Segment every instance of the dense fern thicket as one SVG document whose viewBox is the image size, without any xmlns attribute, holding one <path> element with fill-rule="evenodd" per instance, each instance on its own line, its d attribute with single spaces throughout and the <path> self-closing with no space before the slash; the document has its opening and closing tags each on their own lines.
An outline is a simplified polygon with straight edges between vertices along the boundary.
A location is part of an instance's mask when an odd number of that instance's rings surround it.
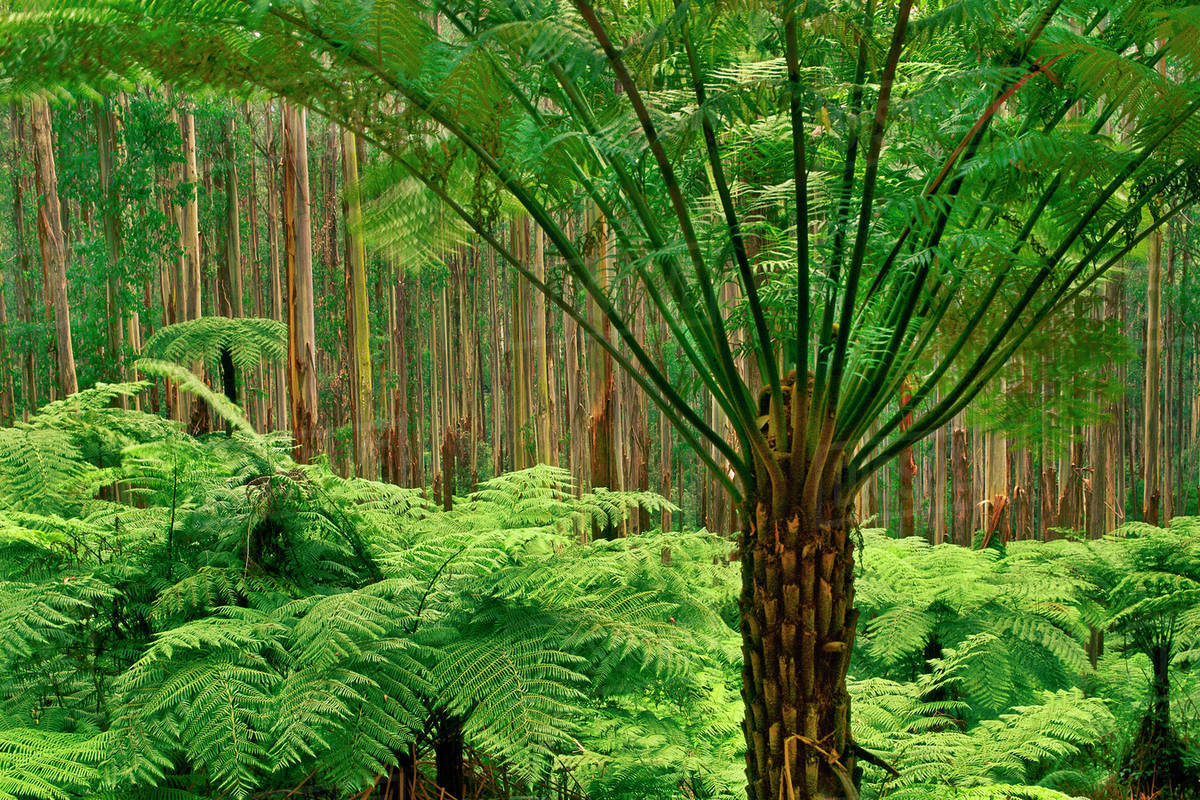
<svg viewBox="0 0 1200 800">
<path fill-rule="evenodd" d="M 325 464 L 298 465 L 288 456 L 288 441 L 249 433 L 236 406 L 164 360 L 159 371 L 194 389 L 231 432 L 192 437 L 174 422 L 121 407 L 148 383 L 101 385 L 50 405 L 0 436 L 0 799 L 382 797 L 390 776 L 415 753 L 421 778 L 477 797 L 712 798 L 743 796 L 736 566 L 728 562 L 729 542 L 702 531 L 592 542 L 586 532 L 639 509 L 661 513 L 667 503 L 651 494 L 574 490 L 562 469 L 541 466 L 487 480 L 445 512 L 416 490 L 336 476 Z M 1101 542 L 1019 542 L 980 551 L 863 531 L 857 601 L 863 620 L 850 681 L 867 798 L 1071 798 L 1188 795 L 1200 684 L 1189 673 L 1200 647 L 1200 519 L 1177 519 L 1166 529 L 1129 525 Z M 1143 751 L 1169 744 L 1174 759 L 1168 795 Z"/>
<path fill-rule="evenodd" d="M 243 797 L 305 784 L 328 796 L 347 796 L 368 787 L 413 744 L 421 753 L 452 720 L 468 743 L 525 778 L 536 777 L 578 746 L 587 719 L 618 718 L 642 699 L 698 696 L 697 663 L 722 677 L 733 662 L 730 572 L 719 557 L 729 547 L 706 534 L 580 545 L 576 531 L 639 507 L 660 512 L 665 503 L 655 496 L 602 491 L 573 495 L 565 472 L 543 467 L 491 479 L 447 512 L 436 510 L 417 491 L 337 477 L 324 465 L 298 466 L 288 456 L 286 442 L 247 434 L 234 416 L 231 435 L 189 436 L 172 422 L 112 406 L 112 399 L 142 390 L 143 384 L 101 386 L 47 407 L 27 423 L 0 431 L 0 498 L 3 720 L 0 797 L 114 796 Z M 204 398 L 222 415 L 232 409 L 209 391 Z"/>
</svg>

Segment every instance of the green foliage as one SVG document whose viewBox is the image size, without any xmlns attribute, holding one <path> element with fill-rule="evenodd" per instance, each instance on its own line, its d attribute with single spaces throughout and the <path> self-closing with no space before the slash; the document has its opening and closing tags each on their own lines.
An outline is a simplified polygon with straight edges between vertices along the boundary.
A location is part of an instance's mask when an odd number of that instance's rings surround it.
<svg viewBox="0 0 1200 800">
<path fill-rule="evenodd" d="M 249 797 L 301 783 L 349 796 L 369 785 L 412 744 L 426 749 L 439 719 L 459 717 L 467 742 L 529 780 L 549 769 L 565 769 L 596 799 L 740 797 L 742 784 L 735 619 L 736 569 L 723 559 L 728 545 L 706 534 L 660 534 L 580 544 L 582 533 L 640 508 L 656 513 L 673 507 L 652 495 L 597 490 L 577 496 L 565 470 L 542 466 L 489 479 L 445 513 L 413 490 L 336 476 L 325 466 L 292 464 L 285 441 L 245 431 L 194 438 L 170 423 L 116 405 L 146 385 L 97 386 L 0 433 L 0 632 L 0 797 L 67 799 L 138 795 Z M 858 599 L 863 616 L 851 681 L 857 742 L 868 753 L 863 797 L 1061 799 L 1097 784 L 1116 766 L 1111 745 L 1140 718 L 1146 697 L 1127 677 L 1150 668 L 1149 656 L 1105 659 L 1080 693 L 1088 626 L 1111 626 L 1113 648 L 1146 649 L 1170 633 L 1179 697 L 1197 691 L 1184 670 L 1196 656 L 1196 520 L 1176 519 L 1166 530 L 1130 525 L 1102 542 L 1013 543 L 1001 554 L 864 533 Z M 173 364 L 165 374 L 217 403 L 222 399 Z M 52 489 L 38 494 L 24 474 L 32 463 Z"/>
<path fill-rule="evenodd" d="M 287 355 L 287 325 L 272 319 L 247 317 L 236 319 L 218 316 L 209 316 L 174 324 L 160 329 L 146 343 L 142 352 L 145 358 L 169 361 L 186 366 L 202 362 L 214 369 L 218 368 L 222 352 L 227 351 L 231 354 L 233 364 L 243 370 L 265 361 L 281 362 Z"/>
<path fill-rule="evenodd" d="M 580 723 L 598 702 L 630 705 L 639 695 L 681 684 L 703 660 L 733 661 L 732 632 L 712 598 L 729 596 L 732 575 L 713 559 L 725 546 L 707 534 L 580 544 L 575 530 L 643 508 L 656 512 L 670 505 L 648 494 L 595 491 L 576 499 L 566 472 L 543 466 L 489 480 L 448 512 L 433 509 L 417 491 L 335 476 L 327 467 L 294 465 L 281 442 L 252 433 L 238 412 L 183 368 L 163 362 L 142 363 L 206 399 L 241 432 L 195 438 L 166 423 L 148 426 L 157 439 L 129 436 L 145 415 L 108 405 L 146 385 L 97 389 L 46 409 L 25 425 L 0 431 L 0 463 L 8 464 L 0 491 L 4 572 L 0 584 L 0 698 L 0 789 L 15 796 L 64 798 L 150 787 L 243 797 L 303 781 L 351 794 L 368 786 L 412 744 L 425 749 L 433 721 L 449 713 L 461 719 L 468 742 L 530 778 L 577 745 Z M 59 505 L 29 491 L 20 467 L 39 462 Z M 84 441 L 105 441 L 103 469 L 88 460 Z"/>
<path fill-rule="evenodd" d="M 886 775 L 872 766 L 868 785 L 877 786 L 878 795 L 894 798 L 1027 797 L 1036 800 L 1065 797 L 1055 790 L 1079 785 L 1087 751 L 1114 731 L 1114 720 L 1103 699 L 1084 697 L 1078 690 L 1040 693 L 1034 700 L 968 726 L 962 724 L 960 713 L 968 709 L 966 703 L 929 698 L 946 694 L 946 688 L 959 683 L 965 673 L 977 668 L 968 661 L 970 645 L 959 651 L 949 651 L 933 672 L 913 682 L 904 684 L 876 677 L 852 684 L 857 717 L 855 733 L 860 744 L 895 768 L 899 775 Z"/>
<path fill-rule="evenodd" d="M 204 399 L 237 428 L 233 435 L 189 436 L 173 423 L 120 406 L 148 384 L 102 385 L 50 405 L 0 437 L 0 798 L 255 796 L 305 783 L 343 797 L 363 791 L 411 745 L 426 750 L 441 719 L 458 718 L 468 743 L 527 781 L 549 770 L 567 770 L 596 799 L 739 797 L 743 789 L 735 603 L 739 581 L 724 541 L 706 534 L 649 534 L 613 541 L 586 541 L 592 525 L 615 525 L 628 513 L 675 508 L 654 495 L 597 490 L 577 495 L 566 470 L 544 466 L 490 478 L 442 512 L 415 490 L 336 476 L 327 465 L 295 465 L 286 438 L 254 434 L 239 411 L 178 364 L 146 364 Z M 1102 783 L 1144 712 L 1146 695 L 1128 676 L 1152 674 L 1165 642 L 1180 702 L 1198 692 L 1188 670 L 1197 653 L 1197 521 L 1186 517 L 1162 529 L 1133 524 L 1098 542 L 1011 543 L 1003 550 L 978 551 L 863 531 L 857 601 L 863 617 L 850 679 L 857 742 L 868 754 L 863 797 L 1061 799 Z M 1082 645 L 1093 627 L 1110 629 L 1110 655 L 1091 673 Z"/>
<path fill-rule="evenodd" d="M 549 294 L 566 314 L 591 327 L 579 295 L 586 295 L 613 327 L 613 356 L 736 497 L 754 497 L 793 438 L 819 454 L 820 424 L 786 423 L 779 364 L 813 376 L 812 418 L 831 418 L 833 440 L 848 443 L 849 489 L 982 395 L 1024 346 L 1036 353 L 1083 352 L 1112 333 L 1084 328 L 1078 300 L 1195 198 L 1199 134 L 1195 15 L 1185 6 L 1117 0 L 1090 5 L 969 0 L 930 8 L 908 4 L 698 4 L 685 15 L 647 2 L 616 11 L 581 0 L 568 4 L 401 2 L 249 3 L 238 0 L 45 0 L 0 21 L 5 96 L 40 91 L 92 96 L 138 81 L 237 93 L 258 89 L 308 107 L 371 141 L 383 163 L 368 194 L 381 200 L 367 224 L 381 242 L 427 261 L 469 233 Z M 541 283 L 501 233 L 506 213 L 527 213 L 561 259 Z M 643 292 L 667 326 L 679 376 L 655 360 L 626 311 L 629 292 Z M 605 217 L 613 275 L 596 274 L 593 225 L 563 225 L 587 206 Z M 1007 421 L 1036 400 L 1029 383 L 990 410 Z M 766 386 L 773 401 L 774 442 L 762 432 L 753 388 Z M 1063 391 L 1060 416 L 1065 424 L 1095 413 L 1088 401 Z M 694 385 L 725 414 L 729 432 L 711 429 L 692 390 Z M 902 414 L 895 399 L 905 381 L 913 384 L 913 405 Z M 740 285 L 733 313 L 716 290 L 726 282 Z M 809 466 L 823 482 L 836 462 L 823 456 Z M 743 377 L 733 359 L 742 347 L 753 377 Z M 1051 384 L 1065 376 L 1046 373 L 1029 379 Z"/>
<path fill-rule="evenodd" d="M 1013 542 L 1003 556 L 993 549 L 975 550 L 948 544 L 933 547 L 921 539 L 892 540 L 879 531 L 864 531 L 867 546 L 856 591 L 861 630 L 856 640 L 855 674 L 913 680 L 927 670 L 927 661 L 941 658 L 943 650 L 958 649 L 959 672 L 952 691 L 963 691 L 978 711 L 992 713 L 1032 699 L 1039 690 L 1072 686 L 1088 665 L 1081 642 L 1087 640 L 1088 628 L 1078 601 L 1080 581 L 1067 579 L 1054 565 L 1036 560 L 1036 544 Z"/>
<path fill-rule="evenodd" d="M 1114 632 L 1120 647 L 1168 662 L 1177 661 L 1186 667 L 1196 659 L 1200 642 L 1200 517 L 1176 517 L 1164 528 L 1136 522 L 1126 524 L 1102 540 L 1085 542 L 1063 541 L 1049 544 L 1043 557 L 1068 565 L 1073 573 L 1084 580 L 1091 621 Z"/>
</svg>

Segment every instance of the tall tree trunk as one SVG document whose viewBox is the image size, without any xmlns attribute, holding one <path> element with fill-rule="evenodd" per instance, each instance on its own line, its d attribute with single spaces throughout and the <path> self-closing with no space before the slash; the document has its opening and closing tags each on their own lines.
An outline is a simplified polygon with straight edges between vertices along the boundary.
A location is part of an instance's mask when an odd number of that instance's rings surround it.
<svg viewBox="0 0 1200 800">
<path fill-rule="evenodd" d="M 42 257 L 47 296 L 53 308 L 59 389 L 63 395 L 74 394 L 78 389 L 71 335 L 71 325 L 66 270 L 66 251 L 57 186 L 51 113 L 45 98 L 38 96 L 31 101 L 31 116 L 36 156 L 36 180 L 40 199 L 38 209 L 38 236 Z"/>
<path fill-rule="evenodd" d="M 513 468 L 519 470 L 528 468 L 536 461 L 538 444 L 532 404 L 533 392 L 530 386 L 534 356 L 535 341 L 533 336 L 531 287 L 527 281 L 514 273 L 511 278 L 511 355 L 510 362 L 511 414 L 513 453 Z M 511 220 L 510 227 L 513 253 L 526 265 L 531 262 L 530 221 L 528 215 L 518 215 Z"/>
<path fill-rule="evenodd" d="M 899 455 L 900 514 L 901 518 L 900 535 L 904 539 L 915 535 L 915 527 L 914 508 L 915 504 L 914 489 L 914 479 L 916 475 L 916 463 L 914 458 L 913 447 L 905 447 Z M 899 399 L 900 408 L 907 409 L 901 425 L 901 431 L 907 430 L 912 424 L 912 411 L 910 407 L 911 391 L 908 379 L 904 380 Z"/>
<path fill-rule="evenodd" d="M 935 434 L 934 477 L 934 491 L 931 532 L 931 543 L 940 544 L 946 540 L 947 524 L 947 435 L 949 425 L 940 426 Z"/>
<path fill-rule="evenodd" d="M 13 422 L 15 405 L 14 388 L 12 379 L 8 335 L 9 322 L 5 294 L 5 278 L 4 271 L 0 269 L 0 426 L 7 426 Z"/>
<path fill-rule="evenodd" d="M 1142 520 L 1156 526 L 1159 522 L 1159 505 L 1161 493 L 1159 443 L 1161 434 L 1160 426 L 1161 376 L 1161 321 L 1162 233 L 1156 232 L 1150 237 L 1148 260 L 1146 345 L 1146 369 L 1144 386 L 1143 473 L 1144 482 L 1142 512 Z"/>
<path fill-rule="evenodd" d="M 587 378 L 590 407 L 588 422 L 588 437 L 590 456 L 590 481 L 592 486 L 616 487 L 617 469 L 613 445 L 614 379 L 612 359 L 601 346 L 589 338 L 587 346 Z M 602 289 L 606 289 L 608 282 L 608 237 L 604 217 L 590 207 L 588 216 L 589 232 L 594 243 L 589 266 Z M 606 337 L 610 337 L 610 322 L 601 314 L 594 301 L 588 299 L 589 322 Z M 617 534 L 615 528 L 606 527 L 595 532 L 598 537 L 611 538 Z"/>
<path fill-rule="evenodd" d="M 123 358 L 126 308 L 122 298 L 121 261 L 120 201 L 114 186 L 114 172 L 119 148 L 116 119 L 109 98 L 95 105 L 94 112 L 99 157 L 100 207 L 101 224 L 105 240 L 107 265 L 106 286 L 107 337 L 106 372 L 108 380 L 124 380 Z"/>
<path fill-rule="evenodd" d="M 532 305 L 533 354 L 536 377 L 536 400 L 535 409 L 537 448 L 537 462 L 558 466 L 558 444 L 552 438 L 552 423 L 553 413 L 550 363 L 551 355 L 550 334 L 547 315 L 547 299 L 540 293 L 531 297 Z M 540 280 L 545 281 L 546 276 L 544 232 L 540 226 L 536 226 L 532 234 L 531 253 L 534 274 Z"/>
<path fill-rule="evenodd" d="M 199 229 L 198 179 L 196 140 L 194 115 L 189 107 L 183 114 L 179 124 L 184 148 L 183 181 L 186 185 L 186 198 L 180 209 L 182 260 L 181 264 L 182 320 L 198 319 L 202 313 L 201 297 L 202 293 L 202 280 Z"/>
<path fill-rule="evenodd" d="M 504 434 L 505 430 L 503 406 L 504 382 L 503 355 L 505 344 L 503 340 L 502 317 L 500 312 L 497 268 L 495 256 L 489 247 L 485 257 L 487 284 L 489 300 L 489 314 L 490 398 L 492 474 L 499 475 L 503 470 Z"/>
<path fill-rule="evenodd" d="M 984 508 L 987 513 L 984 521 L 985 539 L 995 536 L 1005 543 L 1011 534 L 1010 511 L 1008 449 L 1007 440 L 1001 432 L 991 431 L 984 436 L 984 472 L 986 483 Z"/>
<path fill-rule="evenodd" d="M 29 182 L 29 174 L 25 166 L 28 148 L 26 128 L 20 106 L 14 102 L 10 108 L 13 144 L 12 161 L 14 267 L 15 288 L 18 305 L 18 317 L 25 330 L 22 343 L 23 355 L 21 359 L 22 399 L 26 416 L 38 406 L 37 352 L 32 339 L 36 285 L 30 276 L 30 260 L 26 232 L 24 198 L 27 193 Z"/>
<path fill-rule="evenodd" d="M 669 499 L 672 495 L 671 489 L 672 477 L 672 428 L 669 418 L 660 410 L 658 414 L 659 466 L 660 466 L 659 491 L 662 497 Z M 655 356 L 657 365 L 663 374 L 667 374 L 663 345 L 665 323 L 660 320 L 657 334 L 655 338 Z M 670 511 L 663 509 L 659 528 L 664 534 L 672 530 L 672 515 Z M 676 504 L 683 498 L 676 496 Z"/>
<path fill-rule="evenodd" d="M 247 100 L 242 107 L 242 113 L 251 132 L 251 146 L 249 156 L 248 192 L 245 200 L 247 208 L 249 231 L 247 239 L 251 286 L 250 291 L 253 314 L 256 318 L 263 318 L 265 314 L 260 243 L 257 149 L 253 137 L 254 123 L 250 106 Z M 253 419 L 259 430 L 268 430 L 266 408 L 268 385 L 268 367 L 260 361 L 256 367 L 255 385 L 257 389 L 253 402 Z M 268 181 L 267 191 L 271 192 L 272 188 Z"/>
<path fill-rule="evenodd" d="M 569 465 L 576 490 L 580 491 L 584 487 L 589 468 L 587 428 L 586 371 L 584 360 L 587 347 L 582 329 L 577 321 L 564 312 L 563 325 L 565 344 L 565 357 L 566 413 L 568 433 Z M 667 475 L 668 484 L 672 478 Z"/>
<path fill-rule="evenodd" d="M 280 234 L 282 229 L 280 196 L 284 194 L 279 142 L 282 137 L 282 115 L 280 129 L 277 135 L 274 125 L 274 111 L 270 100 L 265 104 L 264 113 L 266 125 L 266 201 L 268 245 L 270 264 L 270 291 L 272 320 L 285 322 Z M 286 370 L 281 375 L 278 367 L 272 366 L 271 371 L 273 379 L 270 393 L 272 426 L 278 428 L 284 426 L 287 393 Z"/>
<path fill-rule="evenodd" d="M 352 426 L 353 430 L 355 467 L 358 476 L 372 479 L 376 477 L 375 455 L 377 450 L 374 432 L 374 415 L 369 317 L 364 248 L 361 230 L 361 205 L 358 193 L 358 153 L 357 136 L 346 130 L 342 135 L 342 156 L 345 199 L 346 241 L 347 246 L 346 265 L 349 279 L 354 373 Z"/>
<path fill-rule="evenodd" d="M 287 303 L 289 340 L 288 380 L 292 430 L 297 460 L 307 464 L 316 453 L 317 411 L 316 354 L 313 282 L 311 209 L 308 172 L 306 109 L 289 105 L 284 107 L 283 121 L 284 154 L 283 165 L 285 246 L 287 267 Z"/>
<path fill-rule="evenodd" d="M 396 451 L 397 483 L 406 486 L 415 486 L 415 467 L 412 463 L 416 443 L 413 439 L 409 405 L 410 391 L 409 364 L 409 351 L 407 346 L 408 314 L 407 282 L 403 273 L 403 267 L 399 267 L 394 291 L 396 312 L 393 340 L 397 363 L 397 387 L 394 394 L 394 425 L 396 429 Z"/>
<path fill-rule="evenodd" d="M 1083 488 L 1084 459 L 1085 455 L 1082 432 L 1077 426 L 1072 434 L 1070 450 L 1070 460 L 1066 476 L 1062 482 L 1062 493 L 1059 500 L 1058 523 L 1063 528 L 1075 531 L 1083 529 Z"/>
<path fill-rule="evenodd" d="M 1032 451 L 1027 446 L 1015 455 L 1015 472 L 1017 476 L 1013 492 L 1015 535 L 1017 539 L 1025 540 L 1034 538 L 1034 490 Z"/>
<path fill-rule="evenodd" d="M 966 431 L 961 422 L 952 430 L 951 457 L 952 485 L 952 533 L 954 544 L 969 547 L 972 543 L 973 530 L 971 524 L 971 476 L 969 470 L 969 452 Z"/>
</svg>

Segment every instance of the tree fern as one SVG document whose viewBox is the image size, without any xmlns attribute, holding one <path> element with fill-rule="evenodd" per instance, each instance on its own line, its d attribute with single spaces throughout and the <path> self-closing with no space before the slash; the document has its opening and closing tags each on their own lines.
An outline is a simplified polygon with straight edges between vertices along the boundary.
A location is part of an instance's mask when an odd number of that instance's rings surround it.
<svg viewBox="0 0 1200 800">
<path fill-rule="evenodd" d="M 925 670 L 927 659 L 938 658 L 944 648 L 960 648 L 960 661 L 976 665 L 961 676 L 960 684 L 969 699 L 986 712 L 995 712 L 1032 696 L 1038 689 L 1071 686 L 1088 664 L 1081 643 L 1087 635 L 1083 594 L 1078 580 L 1062 579 L 1061 572 L 1016 544 L 1003 556 L 992 550 L 975 550 L 949 545 L 933 547 L 919 539 L 891 540 L 868 530 L 857 598 L 864 626 L 856 641 L 857 673 L 913 678 Z"/>
<path fill-rule="evenodd" d="M 160 328 L 145 344 L 141 355 L 146 358 L 169 361 L 187 367 L 199 361 L 217 369 L 223 352 L 229 351 L 234 365 L 244 370 L 266 361 L 280 362 L 287 354 L 287 339 L 286 326 L 279 321 L 263 318 L 234 318 L 211 316 L 182 322 Z"/>
<path fill-rule="evenodd" d="M 11 728 L 0 730 L 0 799 L 5 800 L 71 800 L 86 793 L 96 784 L 98 775 L 97 765 L 104 759 L 103 745 L 98 738 L 86 735 L 67 734 L 32 728 Z"/>
<path fill-rule="evenodd" d="M 864 747 L 878 754 L 900 774 L 882 778 L 882 796 L 904 798 L 976 796 L 985 797 L 1064 797 L 1060 793 L 1030 785 L 1042 780 L 1058 781 L 1057 771 L 1112 732 L 1115 723 L 1103 700 L 1083 697 L 1076 689 L 1043 693 L 1031 704 L 1016 707 L 993 718 L 986 718 L 964 729 L 954 719 L 967 709 L 966 705 L 926 698 L 940 694 L 974 667 L 951 651 L 932 673 L 915 683 L 901 684 L 878 678 L 854 684 L 859 724 L 855 731 Z"/>
</svg>

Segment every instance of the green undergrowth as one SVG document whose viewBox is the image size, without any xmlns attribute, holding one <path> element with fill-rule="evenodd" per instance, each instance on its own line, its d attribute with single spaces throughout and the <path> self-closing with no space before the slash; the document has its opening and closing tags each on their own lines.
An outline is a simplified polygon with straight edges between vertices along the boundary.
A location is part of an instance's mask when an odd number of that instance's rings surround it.
<svg viewBox="0 0 1200 800">
<path fill-rule="evenodd" d="M 565 471 L 543 466 L 486 480 L 444 512 L 420 491 L 338 476 L 325 465 L 293 463 L 286 438 L 254 434 L 235 407 L 196 381 L 182 381 L 231 431 L 195 437 L 165 419 L 119 406 L 147 384 L 98 385 L 0 432 L 0 800 L 271 798 L 303 785 L 330 798 L 360 795 L 412 745 L 424 759 L 447 718 L 459 721 L 465 742 L 532 788 L 566 775 L 595 800 L 744 797 L 736 595 L 741 582 L 725 541 L 702 531 L 583 543 L 582 532 L 612 524 L 638 508 L 656 514 L 671 506 L 655 494 L 576 490 Z M 1182 775 L 1195 768 L 1200 611 L 1195 520 L 1177 520 L 1164 529 L 1132 525 L 1099 542 L 1021 543 L 980 551 L 863 531 L 856 599 L 862 616 L 850 682 L 864 798 L 1058 799 L 1082 796 L 1111 800 L 1154 760 L 1135 760 L 1141 727 L 1154 708 L 1155 657 L 1167 665 L 1170 733 Z M 1103 653 L 1088 650 L 1092 631 L 1104 631 Z"/>
</svg>

